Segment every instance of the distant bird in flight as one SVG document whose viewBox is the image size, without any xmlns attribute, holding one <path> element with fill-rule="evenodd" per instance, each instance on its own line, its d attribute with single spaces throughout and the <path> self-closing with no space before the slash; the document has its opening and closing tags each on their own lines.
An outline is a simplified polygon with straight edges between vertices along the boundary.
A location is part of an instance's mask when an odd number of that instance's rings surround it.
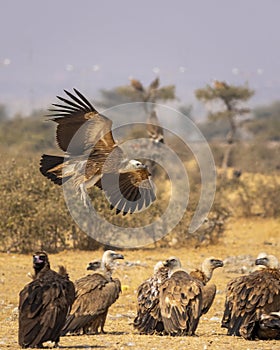
<svg viewBox="0 0 280 350">
<path fill-rule="evenodd" d="M 77 193 L 79 192 L 86 208 L 90 206 L 86 189 L 95 186 L 104 191 L 111 205 L 111 209 L 116 208 L 116 215 L 120 212 L 124 215 L 128 213 L 133 213 L 149 206 L 156 198 L 151 175 L 146 165 L 137 160 L 126 158 L 124 153 L 114 140 L 111 129 L 112 121 L 99 113 L 91 104 L 78 90 L 74 89 L 75 94 L 64 90 L 69 99 L 58 96 L 57 97 L 63 104 L 53 104 L 54 108 L 49 110 L 53 113 L 48 117 L 58 124 L 56 131 L 56 138 L 59 148 L 64 152 L 64 156 L 58 156 L 43 154 L 40 163 L 40 172 L 56 184 L 61 185 L 67 181 L 71 180 Z"/>
</svg>

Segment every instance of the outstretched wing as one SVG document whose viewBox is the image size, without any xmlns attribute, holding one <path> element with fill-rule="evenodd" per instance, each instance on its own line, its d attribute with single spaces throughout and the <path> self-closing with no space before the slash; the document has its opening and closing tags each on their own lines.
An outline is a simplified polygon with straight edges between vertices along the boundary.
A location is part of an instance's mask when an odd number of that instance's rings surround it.
<svg viewBox="0 0 280 350">
<path fill-rule="evenodd" d="M 112 149 L 115 144 L 111 131 L 112 121 L 99 113 L 83 95 L 76 89 L 74 89 L 75 94 L 69 92 L 64 90 L 66 94 L 70 99 L 58 96 L 57 97 L 63 104 L 54 103 L 55 108 L 49 109 L 52 113 L 49 117 L 58 124 L 56 133 L 56 137 L 58 145 L 64 152 L 67 152 L 72 155 L 80 155 L 90 151 L 98 143 L 100 148 L 104 147 Z"/>
<path fill-rule="evenodd" d="M 103 174 L 102 178 L 96 185 L 104 191 L 107 196 L 112 208 L 116 208 L 116 213 L 123 212 L 123 216 L 129 212 L 133 214 L 136 210 L 140 211 L 143 207 L 145 208 L 149 206 L 156 198 L 153 184 L 149 177 L 150 175 L 148 169 L 145 168 L 141 169 L 135 169 L 118 173 Z"/>
</svg>

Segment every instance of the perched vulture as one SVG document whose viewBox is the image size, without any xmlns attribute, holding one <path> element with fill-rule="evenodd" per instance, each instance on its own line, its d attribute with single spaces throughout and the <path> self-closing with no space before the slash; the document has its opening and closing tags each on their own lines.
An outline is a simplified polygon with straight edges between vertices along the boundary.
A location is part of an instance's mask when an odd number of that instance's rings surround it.
<svg viewBox="0 0 280 350">
<path fill-rule="evenodd" d="M 150 83 L 149 88 L 151 90 L 153 90 L 158 89 L 160 82 L 159 77 L 157 77 Z"/>
<path fill-rule="evenodd" d="M 257 338 L 264 339 L 271 339 L 271 327 L 267 325 L 279 324 L 278 315 L 274 316 L 280 309 L 280 272 L 278 260 L 274 255 L 262 255 L 262 257 L 257 259 L 255 263 L 264 267 L 260 270 L 254 271 L 248 275 L 242 276 L 234 279 L 227 284 L 225 308 L 221 326 L 227 328 L 227 334 L 239 336 L 249 340 Z"/>
<path fill-rule="evenodd" d="M 159 302 L 162 319 L 165 333 L 173 336 L 190 335 L 194 335 L 200 318 L 202 306 L 202 283 L 190 276 L 185 270 L 181 269 L 181 264 L 178 258 L 172 257 L 164 261 L 164 265 L 169 269 L 168 275 L 170 276 L 159 286 L 160 291 Z"/>
<path fill-rule="evenodd" d="M 105 333 L 104 326 L 109 307 L 117 300 L 121 291 L 121 283 L 119 279 L 113 279 L 112 276 L 114 261 L 117 259 L 124 259 L 123 255 L 122 255 L 110 250 L 104 252 L 102 259 L 100 268 L 93 273 L 81 278 L 75 282 L 76 294 L 76 298 L 72 308 L 71 314 L 68 317 L 62 331 L 62 335 L 66 335 L 68 333 L 80 334 L 81 332 L 85 334 L 97 334 L 100 327 L 101 333 Z"/>
<path fill-rule="evenodd" d="M 33 255 L 33 265 L 35 273 L 33 280 L 23 288 L 19 295 L 19 324 L 18 337 L 19 345 L 23 348 L 42 348 L 45 341 L 53 341 L 57 346 L 58 344 L 61 330 L 63 327 L 67 316 L 75 299 L 75 290 L 74 285 L 69 279 L 65 269 L 60 269 L 61 274 L 51 270 L 49 260 L 47 254 L 40 250 Z"/>
<path fill-rule="evenodd" d="M 213 84 L 215 89 L 225 89 L 229 87 L 229 86 L 226 82 L 222 81 L 214 80 Z"/>
<path fill-rule="evenodd" d="M 52 104 L 56 107 L 51 110 L 51 120 L 57 123 L 56 136 L 58 146 L 65 153 L 61 156 L 43 154 L 40 163 L 40 172 L 56 184 L 61 185 L 70 180 L 73 187 L 80 196 L 86 208 L 90 206 L 89 198 L 86 189 L 95 186 L 104 191 L 111 205 L 111 209 L 115 208 L 117 213 L 133 213 L 149 206 L 156 198 L 152 181 L 147 166 L 136 160 L 128 160 L 121 149 L 116 143 L 112 134 L 112 121 L 106 117 L 98 113 L 90 103 L 78 90 L 74 89 L 75 95 L 65 90 L 66 95 L 71 99 L 56 96 L 64 104 Z"/>
<path fill-rule="evenodd" d="M 137 299 L 138 303 L 137 310 L 137 315 L 134 320 L 134 328 L 138 330 L 142 334 L 147 334 L 162 333 L 164 329 L 163 330 L 163 326 L 159 304 L 159 287 L 164 280 L 168 277 L 168 268 L 164 266 L 162 260 L 156 264 L 154 268 L 154 272 L 153 276 L 146 280 L 138 287 L 137 294 Z"/>
<path fill-rule="evenodd" d="M 203 285 L 202 290 L 202 300 L 203 300 L 201 313 L 203 314 L 207 313 L 212 305 L 213 302 L 216 294 L 216 285 L 212 283 L 208 285 L 208 283 L 212 277 L 213 272 L 216 268 L 221 267 L 223 267 L 223 261 L 218 259 L 213 258 L 215 257 L 209 257 L 211 258 L 206 258 L 203 262 L 200 270 L 198 269 L 195 270 L 190 272 L 190 276 L 196 279 L 201 282 L 202 282 Z"/>
<path fill-rule="evenodd" d="M 144 88 L 141 82 L 138 80 L 131 78 L 130 81 L 132 87 L 136 90 L 140 92 L 144 92 Z"/>
<path fill-rule="evenodd" d="M 156 112 L 153 110 L 149 116 L 147 120 L 147 124 L 146 125 L 148 135 L 152 138 L 155 143 L 160 143 L 158 142 L 164 143 L 164 136 L 163 129 L 159 123 L 159 121 Z"/>
</svg>

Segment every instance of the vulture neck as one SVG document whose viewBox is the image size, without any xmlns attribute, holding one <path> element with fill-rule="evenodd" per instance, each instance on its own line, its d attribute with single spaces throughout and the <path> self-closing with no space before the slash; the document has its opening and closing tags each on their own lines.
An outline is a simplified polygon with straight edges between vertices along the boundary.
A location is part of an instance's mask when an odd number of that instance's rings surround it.
<svg viewBox="0 0 280 350">
<path fill-rule="evenodd" d="M 38 275 L 46 271 L 50 270 L 50 264 L 46 262 L 45 265 L 41 266 L 38 267 L 34 266 L 35 277 L 38 277 Z"/>
<path fill-rule="evenodd" d="M 101 264 L 101 270 L 106 272 L 111 278 L 111 276 L 113 272 L 113 264 L 112 262 L 104 261 L 102 259 Z"/>
<path fill-rule="evenodd" d="M 206 282 L 210 281 L 210 280 L 212 277 L 213 272 L 213 268 L 207 263 L 203 264 L 202 265 L 201 272 L 202 270 L 202 272 L 205 276 L 205 278 Z"/>
</svg>

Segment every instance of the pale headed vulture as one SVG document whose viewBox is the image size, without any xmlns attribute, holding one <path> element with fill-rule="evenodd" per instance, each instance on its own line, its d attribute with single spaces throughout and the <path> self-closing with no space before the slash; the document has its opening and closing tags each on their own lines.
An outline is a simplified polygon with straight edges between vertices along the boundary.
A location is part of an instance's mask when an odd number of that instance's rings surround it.
<svg viewBox="0 0 280 350">
<path fill-rule="evenodd" d="M 66 95 L 71 99 L 56 96 L 63 104 L 53 104 L 55 108 L 49 110 L 53 113 L 48 117 L 57 124 L 56 138 L 59 148 L 64 152 L 63 156 L 42 155 L 40 163 L 40 172 L 56 184 L 61 185 L 70 180 L 73 187 L 80 195 L 86 208 L 90 206 L 89 198 L 85 189 L 95 186 L 104 191 L 110 203 L 111 207 L 116 209 L 116 213 L 133 213 L 149 206 L 156 198 L 148 167 L 137 160 L 128 160 L 121 149 L 116 143 L 112 134 L 112 121 L 99 113 L 91 104 L 78 90 L 74 89 L 75 95 L 65 90 Z"/>
<path fill-rule="evenodd" d="M 202 283 L 189 275 L 186 271 L 181 268 L 181 264 L 179 259 L 175 257 L 171 257 L 164 262 L 164 264 L 169 270 L 169 276 L 160 286 L 160 309 L 165 333 L 172 336 L 194 335 L 200 318 L 202 306 Z"/>
<path fill-rule="evenodd" d="M 62 331 L 62 335 L 66 335 L 68 333 L 81 334 L 96 334 L 99 330 L 103 333 L 105 333 L 104 326 L 109 308 L 118 298 L 121 291 L 121 284 L 120 280 L 116 278 L 112 278 L 112 274 L 114 269 L 114 261 L 117 259 L 123 259 L 124 256 L 111 250 L 109 250 L 104 252 L 101 262 L 101 266 L 93 273 L 79 279 L 75 282 L 76 294 L 76 298 L 73 305 L 71 313 L 68 317 Z"/>
<path fill-rule="evenodd" d="M 223 267 L 223 261 L 215 258 L 214 257 L 210 257 L 205 259 L 202 264 L 201 269 L 197 269 L 193 271 L 190 272 L 190 276 L 196 279 L 202 283 L 203 284 L 202 291 L 202 297 L 203 303 L 201 312 L 202 314 L 206 314 L 209 310 L 213 303 L 216 293 L 216 285 L 212 283 L 207 283 L 211 280 L 213 273 L 214 270 L 219 267 Z"/>
<path fill-rule="evenodd" d="M 234 279 L 227 284 L 226 297 L 224 313 L 221 326 L 227 328 L 227 334 L 239 336 L 249 340 L 257 338 L 264 339 L 269 339 L 271 333 L 268 324 L 279 323 L 278 317 L 273 314 L 279 312 L 280 308 L 280 272 L 278 260 L 275 256 L 262 254 L 262 258 L 257 258 L 255 264 L 264 267 L 261 269 L 253 272 L 248 275 L 241 276 Z"/>
<path fill-rule="evenodd" d="M 64 274 L 60 274 L 50 269 L 50 265 L 48 255 L 43 251 L 38 251 L 33 256 L 33 265 L 35 274 L 32 281 L 23 288 L 19 295 L 19 320 L 18 339 L 19 345 L 23 348 L 42 348 L 44 342 L 49 341 L 55 342 L 56 347 L 58 345 L 60 334 L 68 314 L 74 301 L 75 295 L 74 285 L 69 279 L 65 269 L 59 270 Z"/>
<path fill-rule="evenodd" d="M 162 261 L 159 261 L 154 267 L 154 271 L 153 276 L 146 280 L 138 287 L 137 292 L 137 315 L 134 320 L 134 328 L 138 330 L 142 334 L 147 334 L 162 333 L 164 330 L 159 303 L 159 287 L 165 280 L 168 276 L 168 268 L 164 266 Z"/>
</svg>

